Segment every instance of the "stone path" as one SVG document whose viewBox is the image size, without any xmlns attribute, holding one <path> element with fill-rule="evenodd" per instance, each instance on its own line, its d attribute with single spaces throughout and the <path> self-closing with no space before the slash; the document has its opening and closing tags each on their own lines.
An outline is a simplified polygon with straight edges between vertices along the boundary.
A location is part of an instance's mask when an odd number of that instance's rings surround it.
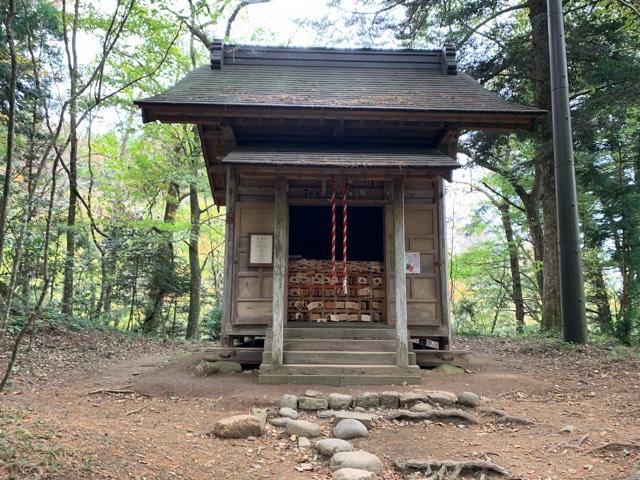
<svg viewBox="0 0 640 480">
<path fill-rule="evenodd" d="M 315 456 L 296 467 L 299 472 L 314 470 L 314 463 L 327 461 L 334 480 L 376 480 L 383 473 L 385 466 L 380 457 L 365 451 L 357 451 L 348 440 L 368 437 L 369 429 L 375 428 L 381 421 L 405 422 L 430 420 L 475 423 L 490 421 L 498 422 L 510 417 L 505 413 L 487 407 L 479 408 L 482 399 L 473 392 L 462 392 L 458 395 L 445 391 L 417 390 L 402 393 L 390 391 L 381 393 L 367 392 L 353 396 L 340 393 L 332 393 L 326 397 L 318 391 L 309 390 L 302 396 L 283 394 L 278 407 L 271 409 L 253 409 L 253 415 L 238 415 L 220 420 L 214 427 L 213 434 L 223 438 L 236 438 L 259 437 L 264 431 L 266 421 L 274 427 L 282 429 L 297 446 L 300 451 L 313 451 Z M 503 468 L 489 462 L 475 462 L 429 461 L 417 459 L 393 466 L 400 474 L 406 474 L 408 464 L 417 472 L 422 465 L 422 475 L 431 474 L 431 464 L 442 465 L 434 478 L 443 478 L 449 467 L 454 477 L 464 469 L 481 474 L 491 473 L 502 475 Z M 318 422 L 329 420 L 333 425 L 329 427 Z M 524 426 L 527 419 L 521 419 Z"/>
</svg>

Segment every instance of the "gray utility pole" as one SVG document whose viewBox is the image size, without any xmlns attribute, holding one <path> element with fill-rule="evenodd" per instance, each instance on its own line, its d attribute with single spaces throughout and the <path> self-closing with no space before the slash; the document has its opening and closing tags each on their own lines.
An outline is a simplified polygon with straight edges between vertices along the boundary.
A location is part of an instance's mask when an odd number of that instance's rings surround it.
<svg viewBox="0 0 640 480">
<path fill-rule="evenodd" d="M 552 102 L 553 137 L 555 160 L 555 175 L 559 252 L 562 324 L 564 341 L 582 344 L 587 343 L 587 335 L 582 263 L 579 233 L 576 189 L 569 98 L 569 92 L 562 4 L 561 0 L 547 0 Z"/>
</svg>

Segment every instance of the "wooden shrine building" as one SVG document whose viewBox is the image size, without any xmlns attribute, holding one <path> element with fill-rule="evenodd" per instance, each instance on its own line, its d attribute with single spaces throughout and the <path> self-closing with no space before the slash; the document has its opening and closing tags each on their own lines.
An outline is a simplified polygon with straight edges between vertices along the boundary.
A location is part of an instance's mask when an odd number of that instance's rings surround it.
<svg viewBox="0 0 640 480">
<path fill-rule="evenodd" d="M 264 341 L 259 380 L 266 383 L 350 384 L 420 382 L 418 364 L 430 364 L 426 351 L 446 356 L 450 346 L 444 183 L 460 165 L 456 162 L 457 139 L 463 131 L 530 129 L 545 112 L 503 100 L 457 69 L 455 50 L 348 50 L 239 46 L 216 42 L 211 51 L 211 65 L 195 69 L 168 91 L 137 102 L 145 121 L 197 124 L 214 200 L 226 210 L 222 345 L 242 359 L 242 347 L 248 340 Z"/>
</svg>

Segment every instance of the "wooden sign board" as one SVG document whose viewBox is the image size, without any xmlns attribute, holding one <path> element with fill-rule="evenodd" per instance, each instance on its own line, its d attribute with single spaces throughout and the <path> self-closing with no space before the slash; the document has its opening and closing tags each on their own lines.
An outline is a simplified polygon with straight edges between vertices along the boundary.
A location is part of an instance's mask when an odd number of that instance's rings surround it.
<svg viewBox="0 0 640 480">
<path fill-rule="evenodd" d="M 249 257 L 249 265 L 254 266 L 272 265 L 273 259 L 273 235 L 269 234 L 250 234 Z"/>
<path fill-rule="evenodd" d="M 420 273 L 420 252 L 405 252 L 405 273 Z"/>
</svg>

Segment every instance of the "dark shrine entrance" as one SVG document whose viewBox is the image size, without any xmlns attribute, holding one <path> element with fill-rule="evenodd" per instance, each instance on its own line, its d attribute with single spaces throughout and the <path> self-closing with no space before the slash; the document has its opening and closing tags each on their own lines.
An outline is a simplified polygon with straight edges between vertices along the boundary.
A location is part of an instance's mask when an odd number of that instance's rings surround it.
<svg viewBox="0 0 640 480">
<path fill-rule="evenodd" d="M 289 228 L 289 255 L 306 259 L 323 260 L 331 260 L 331 206 L 289 206 L 290 219 Z M 366 206 L 348 206 L 348 220 L 347 257 L 349 261 L 383 261 L 384 257 L 383 238 L 383 208 Z M 342 261 L 342 207 L 338 206 L 336 214 L 336 259 Z"/>
<path fill-rule="evenodd" d="M 344 285 L 345 271 L 342 259 L 343 243 L 343 228 L 342 205 L 336 209 L 336 252 L 335 277 L 331 260 L 332 232 L 331 206 L 298 206 L 289 206 L 289 266 L 288 321 L 302 321 L 322 323 L 337 322 L 384 322 L 384 212 L 382 207 L 373 206 L 349 206 L 347 212 L 347 246 L 346 291 Z"/>
</svg>

